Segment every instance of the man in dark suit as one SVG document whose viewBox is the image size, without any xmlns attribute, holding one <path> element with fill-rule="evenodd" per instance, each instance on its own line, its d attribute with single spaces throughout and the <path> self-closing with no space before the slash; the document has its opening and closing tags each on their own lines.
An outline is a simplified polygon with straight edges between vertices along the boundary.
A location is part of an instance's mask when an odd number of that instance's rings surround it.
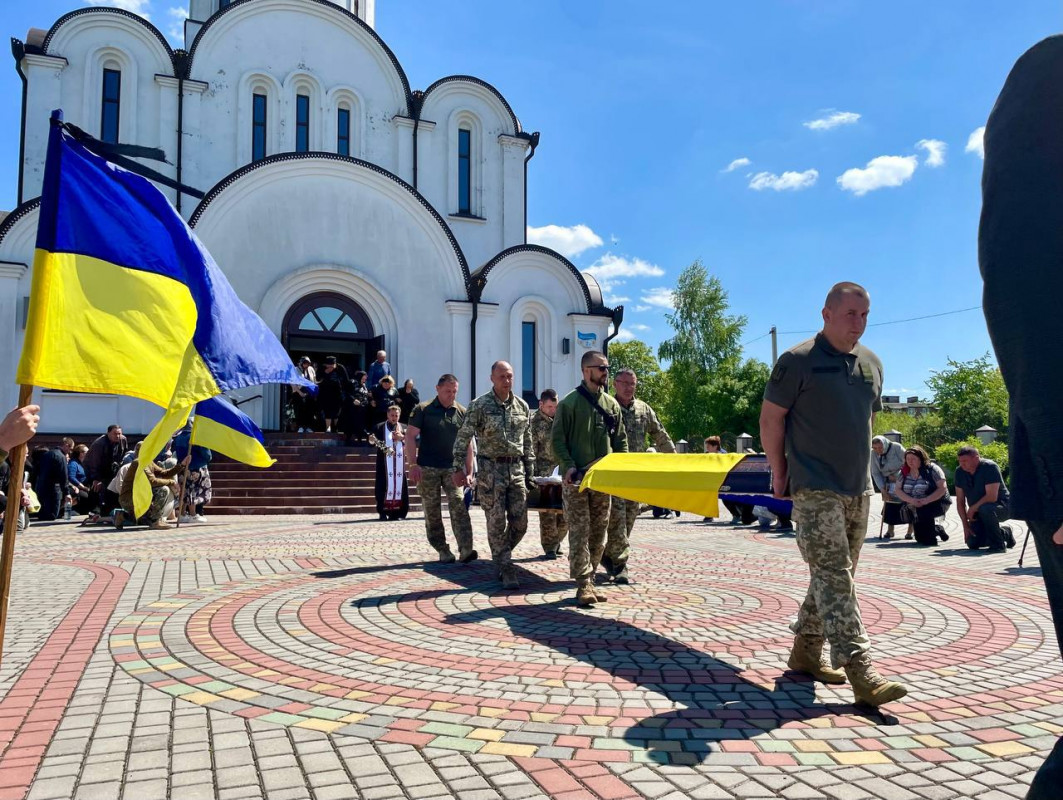
<svg viewBox="0 0 1063 800">
<path fill-rule="evenodd" d="M 984 310 L 998 360 L 1010 397 L 1009 445 L 1011 470 L 1011 516 L 1028 522 L 1037 549 L 1058 639 L 1063 644 L 1063 413 L 1059 410 L 1063 391 L 1063 350 L 1059 345 L 1063 291 L 1063 92 L 1063 36 L 1053 36 L 1034 46 L 1020 58 L 1007 79 L 986 126 L 982 214 L 979 235 L 979 260 L 984 283 Z M 1062 737 L 1032 782 L 1027 800 L 1057 800 L 1063 786 L 1063 741 Z"/>
</svg>

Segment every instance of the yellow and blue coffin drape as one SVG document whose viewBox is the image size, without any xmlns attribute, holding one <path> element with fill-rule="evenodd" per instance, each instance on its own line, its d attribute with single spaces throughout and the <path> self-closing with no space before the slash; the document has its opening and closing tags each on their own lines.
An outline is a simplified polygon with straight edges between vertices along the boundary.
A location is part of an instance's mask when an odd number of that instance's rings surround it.
<svg viewBox="0 0 1063 800">
<path fill-rule="evenodd" d="M 253 466 L 266 468 L 276 462 L 265 449 L 263 435 L 255 423 L 227 399 L 221 395 L 196 403 L 190 444 L 202 446 Z"/>
<path fill-rule="evenodd" d="M 718 494 L 729 473 L 745 456 L 736 454 L 612 453 L 597 461 L 587 472 L 581 484 L 581 490 L 591 489 L 625 499 L 663 508 L 684 511 L 707 517 L 715 517 L 718 513 Z"/>
<path fill-rule="evenodd" d="M 147 178 L 122 169 L 90 151 L 61 125 L 61 111 L 52 116 L 42 195 L 26 335 L 17 375 L 19 383 L 70 391 L 119 394 L 143 398 L 168 410 L 141 447 L 147 457 L 154 457 L 177 428 L 183 425 L 197 402 L 224 392 L 266 383 L 310 384 L 299 373 L 278 340 L 257 315 L 243 304 L 216 263 L 164 196 Z M 138 473 L 134 496 L 138 516 L 150 504 L 151 494 L 145 477 Z"/>
</svg>

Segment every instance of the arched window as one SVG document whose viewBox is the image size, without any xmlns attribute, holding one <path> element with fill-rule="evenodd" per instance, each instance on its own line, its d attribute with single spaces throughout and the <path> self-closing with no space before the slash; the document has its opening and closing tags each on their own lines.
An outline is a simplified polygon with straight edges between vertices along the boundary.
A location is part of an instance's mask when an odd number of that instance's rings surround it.
<svg viewBox="0 0 1063 800">
<path fill-rule="evenodd" d="M 533 319 L 524 319 L 521 328 L 522 349 L 521 368 L 521 394 L 523 399 L 533 407 L 537 405 L 538 392 L 537 387 L 537 322 Z"/>
<path fill-rule="evenodd" d="M 462 127 L 458 131 L 458 214 L 471 214 L 472 175 L 471 170 L 472 133 L 470 129 Z"/>
<path fill-rule="evenodd" d="M 110 63 L 103 69 L 102 84 L 101 113 L 100 139 L 104 142 L 115 143 L 119 142 L 121 91 L 121 73 L 116 64 Z"/>
<path fill-rule="evenodd" d="M 351 156 L 351 151 L 350 143 L 351 137 L 351 112 L 349 108 L 342 106 L 337 109 L 337 153 L 346 156 Z"/>
<path fill-rule="evenodd" d="M 310 140 L 310 97 L 306 94 L 297 94 L 296 99 L 296 144 L 295 148 L 296 152 L 308 152 L 310 148 L 309 144 Z"/>
<path fill-rule="evenodd" d="M 373 338 L 373 329 L 371 320 L 361 306 L 347 298 L 335 293 L 323 292 L 304 297 L 291 308 L 286 316 L 285 329 L 289 337 L 341 338 Z"/>
<path fill-rule="evenodd" d="M 259 161 L 267 156 L 267 130 L 268 98 L 266 94 L 256 92 L 252 96 L 252 161 Z"/>
</svg>

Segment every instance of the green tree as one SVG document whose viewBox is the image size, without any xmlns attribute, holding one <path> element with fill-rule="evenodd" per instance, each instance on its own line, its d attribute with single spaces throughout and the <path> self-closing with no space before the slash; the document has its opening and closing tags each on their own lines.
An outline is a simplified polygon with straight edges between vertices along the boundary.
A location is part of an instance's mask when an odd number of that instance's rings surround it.
<svg viewBox="0 0 1063 800">
<path fill-rule="evenodd" d="M 959 362 L 948 359 L 948 369 L 933 372 L 926 383 L 933 393 L 933 402 L 942 424 L 942 434 L 950 441 L 959 441 L 968 438 L 981 426 L 988 425 L 1003 433 L 1007 428 L 1008 405 L 1008 394 L 999 369 L 993 364 L 988 354 L 980 358 L 965 362 Z"/>
<path fill-rule="evenodd" d="M 669 384 L 650 346 L 639 340 L 612 342 L 609 347 L 609 359 L 614 377 L 621 369 L 629 368 L 635 371 L 638 381 L 637 396 L 646 402 L 658 412 L 663 424 L 667 427 L 666 408 L 668 402 Z"/>
<path fill-rule="evenodd" d="M 673 293 L 674 311 L 665 315 L 675 334 L 659 346 L 658 357 L 670 362 L 666 371 L 669 390 L 664 409 L 673 439 L 687 439 L 695 450 L 702 436 L 727 431 L 734 433 L 749 432 L 756 435 L 762 397 L 769 372 L 768 366 L 755 360 L 742 361 L 740 341 L 746 324 L 745 316 L 729 314 L 728 296 L 719 279 L 709 273 L 699 259 L 685 269 L 679 278 Z"/>
</svg>

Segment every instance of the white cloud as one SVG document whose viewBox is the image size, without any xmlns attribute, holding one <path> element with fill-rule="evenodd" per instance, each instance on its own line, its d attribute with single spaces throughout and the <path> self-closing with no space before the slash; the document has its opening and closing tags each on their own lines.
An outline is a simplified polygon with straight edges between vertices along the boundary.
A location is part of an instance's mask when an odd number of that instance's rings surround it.
<svg viewBox="0 0 1063 800">
<path fill-rule="evenodd" d="M 572 226 L 548 225 L 536 228 L 531 226 L 527 228 L 527 242 L 551 248 L 567 258 L 571 258 L 589 249 L 601 246 L 604 242 L 594 231 L 584 224 L 579 224 Z"/>
<path fill-rule="evenodd" d="M 825 116 L 809 121 L 803 123 L 804 126 L 812 130 L 830 130 L 837 127 L 845 125 L 849 125 L 857 123 L 861 117 L 859 113 L 852 112 L 832 111 L 824 112 Z"/>
<path fill-rule="evenodd" d="M 636 338 L 635 334 L 630 330 L 630 327 L 624 327 L 618 333 L 614 340 L 617 341 L 630 341 Z"/>
<path fill-rule="evenodd" d="M 729 173 L 734 171 L 737 169 L 748 166 L 752 163 L 750 159 L 745 157 L 741 157 L 736 159 L 729 163 L 727 167 L 722 170 L 723 173 Z"/>
<path fill-rule="evenodd" d="M 593 264 L 585 270 L 601 282 L 619 278 L 636 277 L 659 277 L 664 275 L 664 269 L 638 258 L 627 258 L 610 253 L 606 253 Z"/>
<path fill-rule="evenodd" d="M 644 292 L 641 298 L 643 306 L 637 306 L 635 310 L 647 310 L 650 308 L 674 309 L 674 300 L 673 289 L 666 287 L 657 287 Z"/>
<path fill-rule="evenodd" d="M 168 15 L 171 23 L 167 33 L 170 38 L 179 42 L 183 41 L 184 33 L 184 21 L 189 18 L 189 13 L 187 9 L 182 7 L 172 7 L 168 9 Z"/>
<path fill-rule="evenodd" d="M 776 191 L 797 190 L 809 188 L 815 184 L 819 175 L 818 170 L 810 169 L 802 172 L 788 171 L 779 176 L 768 172 L 759 172 L 750 179 L 749 188 L 758 191 L 769 189 Z"/>
<path fill-rule="evenodd" d="M 90 5 L 102 5 L 114 7 L 129 11 L 146 19 L 151 19 L 147 9 L 150 5 L 150 0 L 85 0 L 85 4 Z"/>
<path fill-rule="evenodd" d="M 984 160 L 984 141 L 985 126 L 981 126 L 973 131 L 969 136 L 965 149 L 966 153 L 974 153 Z"/>
<path fill-rule="evenodd" d="M 635 312 L 645 312 L 649 311 L 654 310 L 653 306 L 641 304 L 637 304 L 631 309 Z"/>
<path fill-rule="evenodd" d="M 847 170 L 837 178 L 838 185 L 844 190 L 853 192 L 857 196 L 862 196 L 871 191 L 883 188 L 900 186 L 910 179 L 918 166 L 918 156 L 880 156 L 869 161 L 865 168 L 854 168 Z"/>
<path fill-rule="evenodd" d="M 917 148 L 926 151 L 927 155 L 923 163 L 929 167 L 939 167 L 945 165 L 945 156 L 947 149 L 947 145 L 944 141 L 932 139 L 923 139 L 916 143 Z"/>
<path fill-rule="evenodd" d="M 647 332 L 651 330 L 650 326 L 644 324 L 636 323 L 632 323 L 627 326 L 632 330 L 640 332 Z"/>
<path fill-rule="evenodd" d="M 664 275 L 664 269 L 638 258 L 628 258 L 611 253 L 606 253 L 584 271 L 597 281 L 603 293 L 603 299 L 609 306 L 630 301 L 630 297 L 621 297 L 616 294 L 619 288 L 625 284 L 627 278 L 648 277 L 660 277 Z"/>
</svg>

